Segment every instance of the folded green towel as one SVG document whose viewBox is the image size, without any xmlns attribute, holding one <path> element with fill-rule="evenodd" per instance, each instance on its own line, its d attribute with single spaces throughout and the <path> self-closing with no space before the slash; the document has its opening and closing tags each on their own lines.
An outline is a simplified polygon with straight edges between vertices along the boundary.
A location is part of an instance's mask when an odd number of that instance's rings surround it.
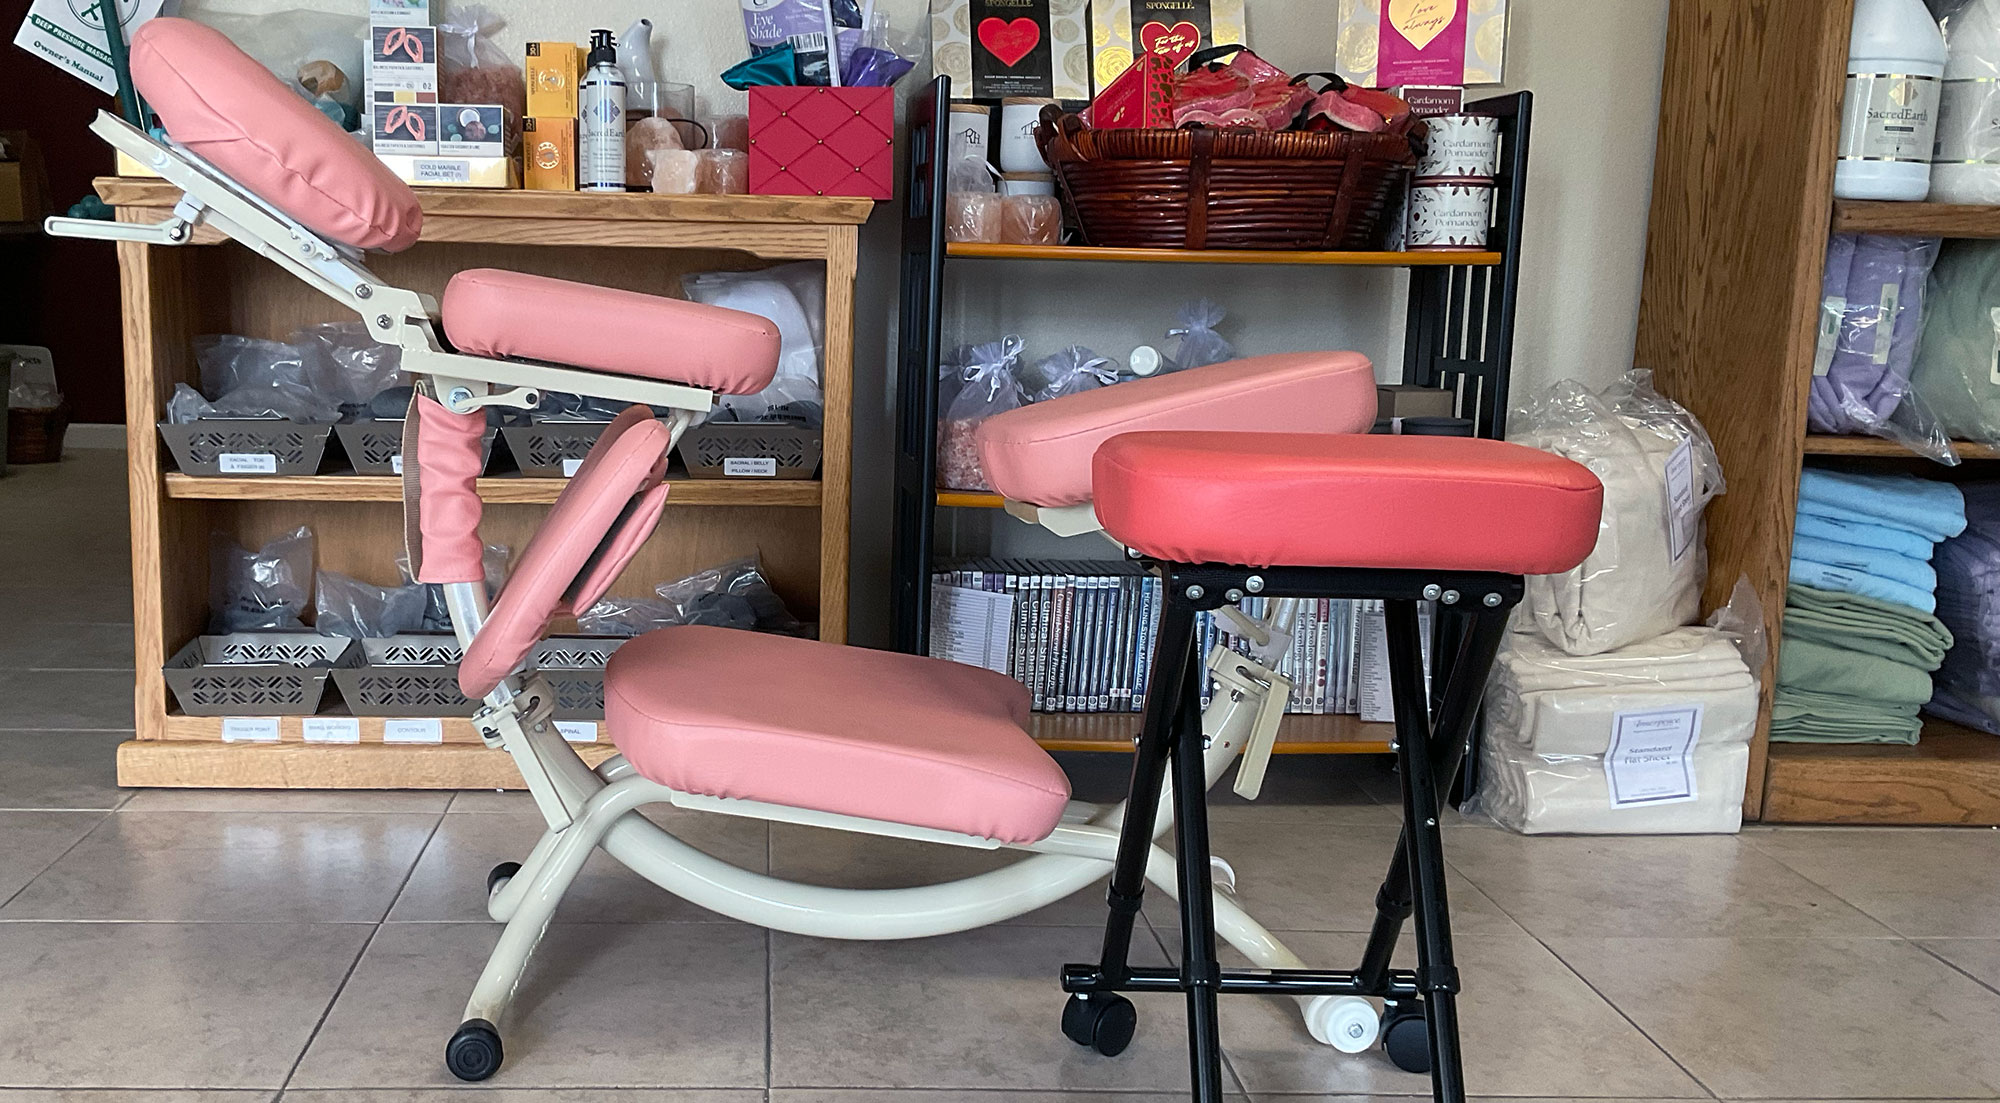
<svg viewBox="0 0 2000 1103">
<path fill-rule="evenodd" d="M 1789 633 L 1781 643 L 1778 671 L 1779 686 L 1836 695 L 1852 696 L 1873 703 L 1919 706 L 1929 700 L 1933 689 L 1929 670 L 1858 651 L 1794 638 Z"/>
<path fill-rule="evenodd" d="M 1866 653 L 1934 672 L 1953 643 L 1952 634 L 1938 618 L 1913 608 L 1855 594 L 1837 593 L 1793 584 L 1788 590 L 1784 624 L 1784 638 L 1804 640 Z"/>
<path fill-rule="evenodd" d="M 1769 737 L 1778 742 L 1864 743 L 1916 744 L 1922 728 L 1917 705 L 1888 705 L 1853 696 L 1815 692 L 1781 686 L 1775 691 Z"/>
</svg>

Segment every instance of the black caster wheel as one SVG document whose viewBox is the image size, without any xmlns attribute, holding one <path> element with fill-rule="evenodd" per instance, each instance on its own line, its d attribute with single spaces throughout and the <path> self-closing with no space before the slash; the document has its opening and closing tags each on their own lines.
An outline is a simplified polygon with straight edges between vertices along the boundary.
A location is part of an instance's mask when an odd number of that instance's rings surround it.
<svg viewBox="0 0 2000 1103">
<path fill-rule="evenodd" d="M 503 1054 L 500 1036 L 492 1024 L 482 1019 L 472 1019 L 462 1023 L 447 1045 L 445 1057 L 448 1070 L 460 1080 L 471 1082 L 483 1081 L 492 1076 L 501 1066 Z"/>
<path fill-rule="evenodd" d="M 522 867 L 519 862 L 500 862 L 489 871 L 487 879 L 487 893 L 490 898 L 498 886 L 518 873 Z"/>
<path fill-rule="evenodd" d="M 1130 1045 L 1136 1029 L 1136 1011 L 1131 1001 L 1117 993 L 1072 994 L 1065 1005 L 1062 1018 L 1062 1030 L 1070 1040 L 1108 1057 L 1119 1055 Z"/>
<path fill-rule="evenodd" d="M 1381 1040 L 1391 1061 L 1402 1071 L 1419 1074 L 1429 1074 L 1432 1070 L 1432 1060 L 1425 1013 L 1421 1002 L 1412 1002 L 1394 1006 L 1385 1013 Z"/>
</svg>

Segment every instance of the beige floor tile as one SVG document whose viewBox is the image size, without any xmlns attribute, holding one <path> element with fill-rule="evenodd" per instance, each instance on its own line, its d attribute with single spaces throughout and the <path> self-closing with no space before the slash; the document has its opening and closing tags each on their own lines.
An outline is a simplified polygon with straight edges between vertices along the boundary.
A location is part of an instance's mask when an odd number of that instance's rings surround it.
<svg viewBox="0 0 2000 1103">
<path fill-rule="evenodd" d="M 444 812 L 452 797 L 450 792 L 411 790 L 335 790 L 179 789 L 157 788 L 130 790 L 131 796 L 121 810 L 132 812 L 373 813 L 377 812 L 438 814 Z"/>
<path fill-rule="evenodd" d="M 1468 1089 L 1478 1095 L 1578 1097 L 1699 1097 L 1707 1094 L 1616 1010 L 1531 937 L 1517 936 L 1459 937 L 1454 944 L 1464 986 L 1459 1001 L 1462 1044 Z M 1261 1099 L 1268 1093 L 1429 1094 L 1428 1078 L 1399 1071 L 1379 1048 L 1360 1055 L 1344 1055 L 1311 1040 L 1293 1001 L 1252 997 L 1223 999 L 1223 1040 L 1232 1065 L 1251 1094 Z M 1341 934 L 1301 934 L 1287 939 L 1308 960 L 1348 965 L 1358 961 L 1365 937 Z M 1415 964 L 1406 939 L 1398 957 L 1402 968 Z"/>
<path fill-rule="evenodd" d="M 388 916 L 390 921 L 487 921 L 485 885 L 489 871 L 499 862 L 524 860 L 547 826 L 539 813 L 445 816 Z M 650 883 L 601 850 L 592 854 L 564 897 L 558 920 L 617 923 L 670 921 L 731 922 L 724 917 L 690 903 Z M 767 868 L 768 826 L 761 821 L 657 807 L 644 810 L 685 842 L 743 868 L 761 872 Z"/>
<path fill-rule="evenodd" d="M 109 817 L 0 911 L 0 919 L 301 922 L 372 922 L 383 918 L 438 819 L 435 815 L 369 814 L 276 815 L 260 813 L 120 812 Z"/>
<path fill-rule="evenodd" d="M 45 870 L 78 841 L 84 838 L 108 814 L 100 811 L 0 811 L 0 875 L 0 904 L 5 902 Z"/>
<path fill-rule="evenodd" d="M 1540 936 L 1720 936 L 1887 935 L 1888 929 L 1740 838 L 1728 836 L 1676 837 L 1526 837 L 1489 827 L 1469 826 L 1448 831 L 1446 846 L 1453 866 L 1531 933 Z"/>
<path fill-rule="evenodd" d="M 869 1088 L 865 1089 L 773 1089 L 770 1103 L 931 1103 L 1058 1103 L 1081 1100 L 1097 1103 L 1186 1103 L 1186 1094 L 1066 1091 L 1062 1092 L 988 1090 L 891 1090 Z M 1224 1096 L 1233 1103 L 1247 1103 L 1248 1097 L 1233 1093 Z"/>
<path fill-rule="evenodd" d="M 0 1103 L 272 1103 L 278 1094 L 270 1090 L 235 1090 L 201 1091 L 99 1089 L 0 1089 Z"/>
<path fill-rule="evenodd" d="M 116 787 L 116 746 L 132 737 L 130 732 L 62 732 L 0 732 L 0 808 L 19 809 L 61 808 L 106 809 L 118 807 L 130 793 Z"/>
<path fill-rule="evenodd" d="M 533 814 L 537 810 L 532 796 L 525 790 L 483 790 L 462 790 L 454 792 L 448 810 L 454 813 L 502 813 Z"/>
<path fill-rule="evenodd" d="M 128 618 L 109 622 L 43 621 L 14 622 L 0 639 L 0 669 L 53 670 L 113 670 L 131 672 L 134 659 L 134 627 Z"/>
<path fill-rule="evenodd" d="M 671 924 L 556 924 L 546 933 L 501 1030 L 505 1061 L 490 1087 L 761 1087 L 765 1068 L 765 933 L 742 925 Z M 389 924 L 380 928 L 299 1066 L 291 1087 L 462 1087 L 444 1068 L 442 1053 L 501 928 L 488 924 Z"/>
<path fill-rule="evenodd" d="M 1900 1096 L 1991 1097 L 2000 1093 L 2000 997 L 1907 943 L 1891 939 L 1575 939 L 1551 940 L 1554 951 L 1712 1091 L 1723 1097 L 1886 1098 Z"/>
<path fill-rule="evenodd" d="M 771 873 L 781 878 L 840 888 L 904 888 L 943 883 L 999 869 L 1033 857 L 1018 851 L 972 849 L 775 823 L 771 828 Z M 1102 927 L 1107 917 L 1103 876 L 1065 898 L 1007 922 L 1021 924 Z M 1147 911 L 1157 913 L 1172 906 L 1170 901 L 1154 899 Z"/>
<path fill-rule="evenodd" d="M 1924 940 L 1920 945 L 1990 988 L 2000 991 L 2000 939 L 1950 939 L 1946 940 Z"/>
<path fill-rule="evenodd" d="M 7 1009 L 0 1017 L 0 1083 L 17 1087 L 91 1085 L 143 1088 L 279 1087 L 370 933 L 366 925 L 314 924 L 0 923 L 0 989 Z"/>
<path fill-rule="evenodd" d="M 1098 933 L 1086 928 L 1003 926 L 908 942 L 841 942 L 773 935 L 771 1076 L 773 1087 L 907 1088 L 1186 1091 L 1185 1020 L 1176 1000 L 1153 1001 L 1140 1008 L 1139 1031 L 1130 1048 L 1117 1058 L 1105 1058 L 1068 1042 L 1059 1029 L 1064 996 L 1057 981 L 1061 964 L 1095 957 Z M 1163 963 L 1156 946 L 1135 953 L 1135 960 Z"/>
<path fill-rule="evenodd" d="M 2000 937 L 2000 831 L 1981 829 L 1784 829 L 1750 836 L 1752 844 L 1908 938 Z"/>
<path fill-rule="evenodd" d="M 293 1089 L 285 1092 L 279 1103 L 468 1103 L 475 1100 L 479 1103 L 764 1103 L 765 1093 L 760 1089 L 623 1089 L 585 1088 L 525 1089 L 471 1089 L 465 1086 L 439 1089 Z"/>
<path fill-rule="evenodd" d="M 1399 834 L 1396 828 L 1337 825 L 1324 823 L 1225 821 L 1211 824 L 1211 852 L 1234 868 L 1236 901 L 1261 923 L 1275 931 L 1368 931 L 1374 918 L 1376 893 L 1393 857 Z M 1519 934 L 1520 927 L 1464 877 L 1451 872 L 1447 880 L 1447 892 L 1456 931 L 1469 934 Z M 1175 924 L 1175 914 L 1162 904 L 1154 908 L 1154 919 L 1163 928 Z"/>
<path fill-rule="evenodd" d="M 1274 755 L 1258 798 L 1252 802 L 1234 794 L 1235 770 L 1228 772 L 1207 795 L 1211 822 L 1297 823 L 1399 827 L 1401 822 L 1400 805 L 1381 804 L 1367 790 L 1384 764 L 1372 760 L 1374 756 L 1325 755 Z"/>
<path fill-rule="evenodd" d="M 89 730 L 102 731 L 128 731 L 133 728 L 133 676 L 129 671 L 101 670 L 30 671 L 0 670 L 0 730 L 57 731 Z M 6 608 L 5 598 L 0 596 L 0 608 Z"/>
</svg>

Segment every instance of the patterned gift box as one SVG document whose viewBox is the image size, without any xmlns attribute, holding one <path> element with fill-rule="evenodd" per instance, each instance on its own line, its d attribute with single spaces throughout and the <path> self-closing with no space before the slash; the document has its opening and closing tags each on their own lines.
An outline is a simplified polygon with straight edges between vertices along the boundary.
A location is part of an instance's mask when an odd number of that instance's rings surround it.
<svg viewBox="0 0 2000 1103">
<path fill-rule="evenodd" d="M 890 87 L 832 88 L 828 87 L 772 86 L 749 89 L 749 191 L 755 195 L 858 196 L 885 201 L 893 196 L 894 97 Z"/>
</svg>

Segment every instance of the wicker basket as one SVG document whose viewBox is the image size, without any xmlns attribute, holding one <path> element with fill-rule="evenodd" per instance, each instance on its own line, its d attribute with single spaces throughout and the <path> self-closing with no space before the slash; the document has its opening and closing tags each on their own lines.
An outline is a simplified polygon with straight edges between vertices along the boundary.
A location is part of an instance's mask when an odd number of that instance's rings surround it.
<svg viewBox="0 0 2000 1103">
<path fill-rule="evenodd" d="M 5 440 L 5 462 L 11 464 L 37 464 L 58 462 L 62 457 L 64 436 L 69 423 L 69 406 L 65 402 L 54 407 L 42 408 L 8 408 Z"/>
<path fill-rule="evenodd" d="M 1087 244 L 1101 247 L 1276 250 L 1364 250 L 1381 248 L 1387 220 L 1414 164 L 1417 136 L 1201 129 L 1091 129 L 1077 116 L 1046 108 L 1035 136 L 1045 158 L 1057 176 L 1064 201 Z"/>
</svg>

